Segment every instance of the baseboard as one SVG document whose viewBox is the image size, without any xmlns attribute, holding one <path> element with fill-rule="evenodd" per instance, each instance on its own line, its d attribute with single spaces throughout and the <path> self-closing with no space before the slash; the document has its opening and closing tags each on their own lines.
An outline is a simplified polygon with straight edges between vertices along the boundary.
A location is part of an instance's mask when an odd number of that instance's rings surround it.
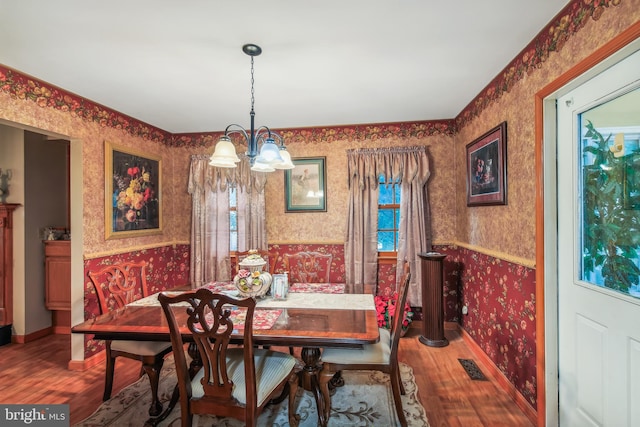
<svg viewBox="0 0 640 427">
<path fill-rule="evenodd" d="M 29 342 L 31 342 L 49 335 L 53 334 L 53 330 L 51 326 L 26 335 L 12 335 L 12 343 L 23 344 Z"/>
<path fill-rule="evenodd" d="M 56 334 L 67 335 L 71 333 L 71 328 L 68 326 L 54 326 L 53 329 L 53 333 Z"/>
<path fill-rule="evenodd" d="M 83 371 L 103 362 L 105 359 L 105 350 L 95 354 L 87 359 L 81 360 L 70 360 L 68 364 L 68 370 L 75 371 Z"/>
<path fill-rule="evenodd" d="M 509 395 L 520 409 L 521 409 L 534 425 L 538 424 L 537 412 L 506 377 L 495 364 L 479 346 L 473 338 L 457 323 L 447 322 L 455 325 L 463 339 L 469 348 L 480 361 L 487 370 L 489 374 L 495 379 L 497 384 Z"/>
</svg>

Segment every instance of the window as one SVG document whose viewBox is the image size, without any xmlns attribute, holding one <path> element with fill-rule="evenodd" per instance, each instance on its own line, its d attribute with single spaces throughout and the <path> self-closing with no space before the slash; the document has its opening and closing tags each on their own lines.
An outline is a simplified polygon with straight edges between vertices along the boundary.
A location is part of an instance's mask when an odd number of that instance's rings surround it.
<svg viewBox="0 0 640 427">
<path fill-rule="evenodd" d="M 238 249 L 238 223 L 237 200 L 237 191 L 235 186 L 231 186 L 229 189 L 229 206 L 230 240 L 230 252 L 236 252 Z"/>
<path fill-rule="evenodd" d="M 398 180 L 394 182 L 386 179 L 382 174 L 379 179 L 378 222 L 377 232 L 378 242 L 378 252 L 397 252 L 399 237 L 400 205 L 400 184 Z"/>
<path fill-rule="evenodd" d="M 617 97 L 578 114 L 581 148 L 581 224 L 581 245 L 582 261 L 580 279 L 593 285 L 610 289 L 640 299 L 640 232 L 637 225 L 640 221 L 640 122 L 637 115 L 630 113 L 623 116 L 628 118 L 626 122 L 619 121 L 620 114 L 611 115 L 611 111 L 627 112 L 640 98 L 640 88 Z"/>
</svg>

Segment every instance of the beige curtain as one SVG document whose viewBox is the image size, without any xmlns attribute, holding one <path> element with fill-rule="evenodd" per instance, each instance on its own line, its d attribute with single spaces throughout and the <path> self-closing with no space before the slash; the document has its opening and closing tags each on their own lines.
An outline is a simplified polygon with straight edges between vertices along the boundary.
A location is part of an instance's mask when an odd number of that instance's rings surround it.
<svg viewBox="0 0 640 427">
<path fill-rule="evenodd" d="M 397 274 L 396 282 L 400 279 L 402 272 L 402 262 L 406 259 L 410 265 L 412 277 L 408 298 L 411 305 L 421 305 L 420 272 L 417 266 L 417 253 L 431 251 L 431 232 L 427 188 L 426 184 L 430 174 L 426 147 L 395 147 L 378 149 L 356 149 L 347 151 L 349 200 L 347 226 L 345 241 L 345 260 L 347 291 L 359 293 L 364 291 L 364 285 L 377 283 L 377 242 L 378 184 L 380 175 L 391 181 L 399 180 L 401 187 L 401 196 Z"/>
<path fill-rule="evenodd" d="M 242 156 L 237 168 L 217 168 L 209 165 L 209 155 L 192 155 L 188 183 L 188 191 L 192 198 L 192 218 L 190 280 L 193 287 L 198 287 L 211 281 L 227 281 L 231 279 L 229 221 L 229 187 L 236 186 L 238 195 L 239 239 L 239 250 L 241 244 L 259 247 L 266 246 L 265 220 L 264 187 L 266 180 L 265 173 L 251 172 L 247 156 Z"/>
<path fill-rule="evenodd" d="M 265 205 L 264 186 L 266 182 L 266 173 L 253 172 L 252 184 L 247 186 L 242 186 L 237 191 L 238 203 L 237 209 L 238 217 L 238 251 L 246 251 L 252 249 L 268 250 L 268 246 L 265 222 Z"/>
</svg>

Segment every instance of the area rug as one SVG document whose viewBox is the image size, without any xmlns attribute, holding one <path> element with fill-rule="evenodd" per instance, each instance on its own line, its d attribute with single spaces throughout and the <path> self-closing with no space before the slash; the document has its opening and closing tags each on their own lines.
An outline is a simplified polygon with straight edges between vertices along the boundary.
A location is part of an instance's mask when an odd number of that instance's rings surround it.
<svg viewBox="0 0 640 427">
<path fill-rule="evenodd" d="M 346 426 L 394 426 L 399 425 L 395 411 L 389 378 L 386 374 L 372 371 L 344 371 L 343 376 L 345 385 L 338 388 L 332 398 L 332 408 L 329 423 L 329 427 Z M 109 426 L 114 427 L 132 426 L 141 427 L 148 418 L 150 399 L 148 378 L 144 376 L 101 405 L 93 414 L 74 426 L 79 427 Z M 406 393 L 402 398 L 404 412 L 409 426 L 429 427 L 425 412 L 417 397 L 417 388 L 412 368 L 400 362 L 401 377 Z M 310 392 L 299 389 L 296 401 L 301 427 L 316 427 L 318 420 L 315 402 Z M 288 426 L 288 401 L 286 398 L 281 404 L 268 406 L 258 419 L 258 426 Z M 175 368 L 171 354 L 165 362 L 160 378 L 159 396 L 165 408 L 176 383 Z M 210 416 L 195 416 L 193 426 L 240 427 L 243 423 L 235 419 Z M 180 409 L 178 404 L 167 419 L 160 423 L 161 427 L 180 427 Z"/>
</svg>

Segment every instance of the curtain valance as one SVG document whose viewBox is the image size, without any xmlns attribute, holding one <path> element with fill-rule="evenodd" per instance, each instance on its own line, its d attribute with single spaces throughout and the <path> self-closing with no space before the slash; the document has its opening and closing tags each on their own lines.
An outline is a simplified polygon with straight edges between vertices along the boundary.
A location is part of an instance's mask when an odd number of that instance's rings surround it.
<svg viewBox="0 0 640 427">
<path fill-rule="evenodd" d="M 393 181 L 398 180 L 402 183 L 408 183 L 425 186 L 430 174 L 427 147 L 421 146 L 410 147 L 366 148 L 347 150 L 348 164 L 348 183 L 349 189 L 356 184 L 360 189 L 369 188 L 377 188 L 380 174 L 387 179 Z"/>
</svg>

